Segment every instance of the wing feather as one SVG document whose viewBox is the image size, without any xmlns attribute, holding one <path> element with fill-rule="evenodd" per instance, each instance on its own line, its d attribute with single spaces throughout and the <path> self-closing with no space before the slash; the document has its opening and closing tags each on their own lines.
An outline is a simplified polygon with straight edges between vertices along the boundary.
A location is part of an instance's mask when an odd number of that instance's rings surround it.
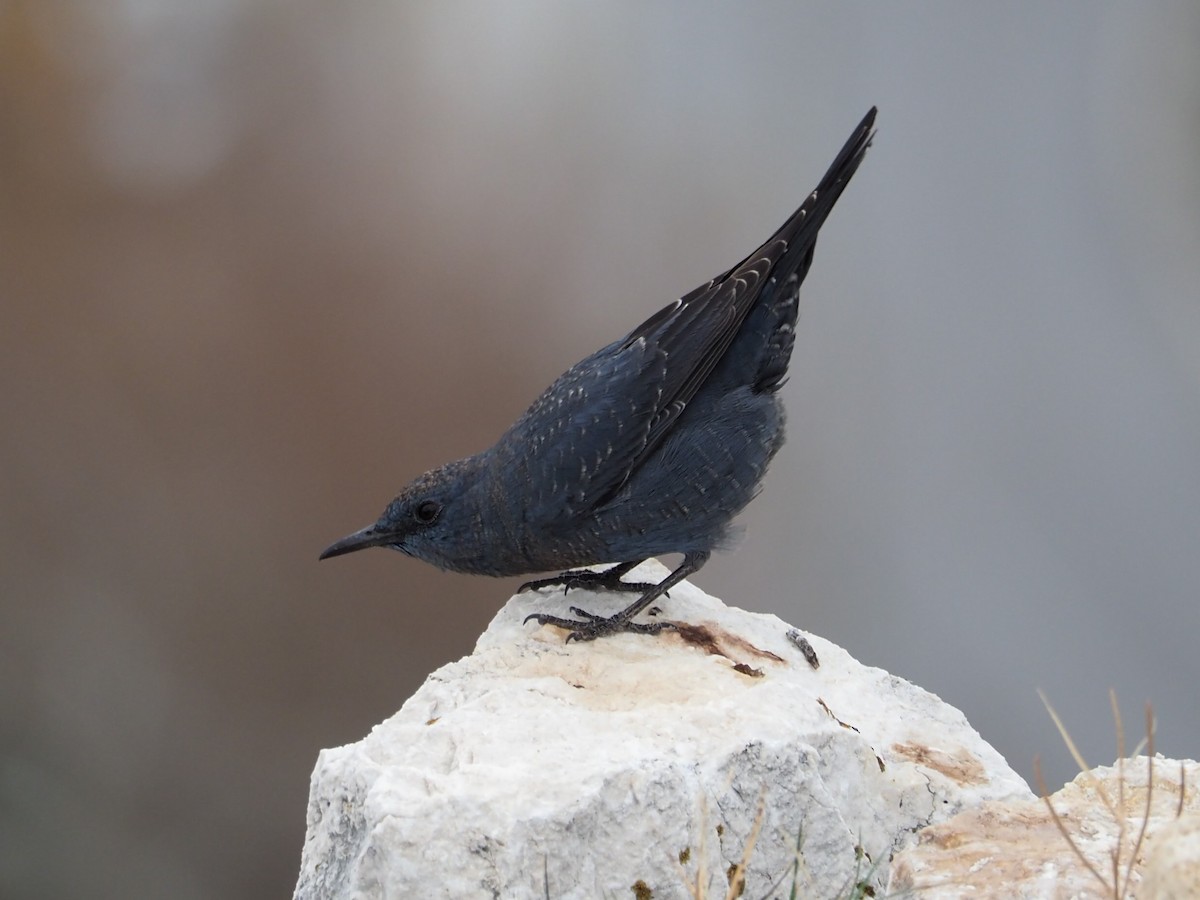
<svg viewBox="0 0 1200 900">
<path fill-rule="evenodd" d="M 872 142 L 875 111 L 873 107 L 851 136 L 819 184 L 794 214 L 760 247 L 735 266 L 661 309 L 622 339 L 607 346 L 568 370 L 548 388 L 497 444 L 507 449 L 513 464 L 526 471 L 525 484 L 538 492 L 529 498 L 531 510 L 554 511 L 549 518 L 583 515 L 612 501 L 636 470 L 653 454 L 729 348 L 767 285 L 776 277 L 805 276 L 818 231 Z"/>
</svg>

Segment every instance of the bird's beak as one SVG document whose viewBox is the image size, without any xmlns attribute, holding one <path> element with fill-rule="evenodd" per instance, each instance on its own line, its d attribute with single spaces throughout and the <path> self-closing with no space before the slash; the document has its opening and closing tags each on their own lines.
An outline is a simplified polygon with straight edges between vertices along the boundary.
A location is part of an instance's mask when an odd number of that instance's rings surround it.
<svg viewBox="0 0 1200 900">
<path fill-rule="evenodd" d="M 319 561 L 370 547 L 395 543 L 400 539 L 397 535 L 388 531 L 378 529 L 376 523 L 353 533 L 337 541 L 324 550 L 319 557 Z"/>
</svg>

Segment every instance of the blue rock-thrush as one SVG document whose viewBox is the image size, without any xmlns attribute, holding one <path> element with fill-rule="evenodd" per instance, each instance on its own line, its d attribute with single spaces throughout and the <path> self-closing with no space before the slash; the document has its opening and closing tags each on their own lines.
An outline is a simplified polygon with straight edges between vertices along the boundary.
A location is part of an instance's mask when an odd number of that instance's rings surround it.
<svg viewBox="0 0 1200 900">
<path fill-rule="evenodd" d="M 869 110 L 814 191 L 774 235 L 736 266 L 663 308 L 623 338 L 600 349 L 563 373 L 488 450 L 423 474 L 402 489 L 377 522 L 329 546 L 321 560 L 376 545 L 389 547 L 447 570 L 498 577 L 561 570 L 560 576 L 526 583 L 521 589 L 588 587 L 640 593 L 637 601 L 608 618 L 571 607 L 575 620 L 542 613 L 528 617 L 569 630 L 567 640 L 587 640 L 622 631 L 655 634 L 672 624 L 635 622 L 634 617 L 700 567 L 728 537 L 732 519 L 755 497 L 767 466 L 784 441 L 784 412 L 779 396 L 793 348 L 799 288 L 811 264 L 818 232 L 871 143 L 876 109 Z M 682 564 L 658 584 L 632 583 L 620 579 L 643 560 L 670 552 L 683 554 Z M 572 570 L 599 563 L 617 563 L 601 573 Z"/>
</svg>

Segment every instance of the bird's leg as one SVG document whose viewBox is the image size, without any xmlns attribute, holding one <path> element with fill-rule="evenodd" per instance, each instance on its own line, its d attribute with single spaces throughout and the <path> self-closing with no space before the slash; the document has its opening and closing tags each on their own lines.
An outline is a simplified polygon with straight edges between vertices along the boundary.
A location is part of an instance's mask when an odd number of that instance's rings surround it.
<svg viewBox="0 0 1200 900">
<path fill-rule="evenodd" d="M 566 641 L 591 641 L 603 636 L 624 632 L 655 634 L 674 626 L 670 622 L 640 623 L 632 621 L 635 616 L 681 581 L 701 568 L 710 556 L 708 550 L 686 554 L 680 566 L 659 584 L 651 585 L 636 602 L 610 617 L 603 617 L 572 607 L 571 612 L 582 618 L 576 620 L 562 618 L 546 614 L 531 614 L 524 621 L 536 620 L 540 626 L 549 624 L 570 630 Z"/>
<path fill-rule="evenodd" d="M 632 582 L 625 582 L 620 579 L 643 560 L 635 560 L 621 563 L 601 572 L 586 570 L 573 570 L 564 572 L 557 576 L 523 583 L 516 592 L 521 593 L 531 590 L 537 591 L 545 588 L 562 587 L 564 594 L 573 589 L 582 589 L 631 592 L 644 592 L 654 587 L 654 583 Z"/>
</svg>

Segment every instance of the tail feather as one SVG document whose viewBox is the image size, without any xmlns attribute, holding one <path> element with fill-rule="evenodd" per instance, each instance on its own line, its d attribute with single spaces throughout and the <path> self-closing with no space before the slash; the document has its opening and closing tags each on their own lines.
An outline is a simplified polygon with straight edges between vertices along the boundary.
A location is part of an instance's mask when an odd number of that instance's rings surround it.
<svg viewBox="0 0 1200 900">
<path fill-rule="evenodd" d="M 764 346 L 757 374 L 751 388 L 757 393 L 778 391 L 785 382 L 795 340 L 799 303 L 799 289 L 801 278 L 793 273 L 786 283 L 780 287 L 777 301 L 764 309 L 770 316 L 770 333 Z"/>
</svg>

